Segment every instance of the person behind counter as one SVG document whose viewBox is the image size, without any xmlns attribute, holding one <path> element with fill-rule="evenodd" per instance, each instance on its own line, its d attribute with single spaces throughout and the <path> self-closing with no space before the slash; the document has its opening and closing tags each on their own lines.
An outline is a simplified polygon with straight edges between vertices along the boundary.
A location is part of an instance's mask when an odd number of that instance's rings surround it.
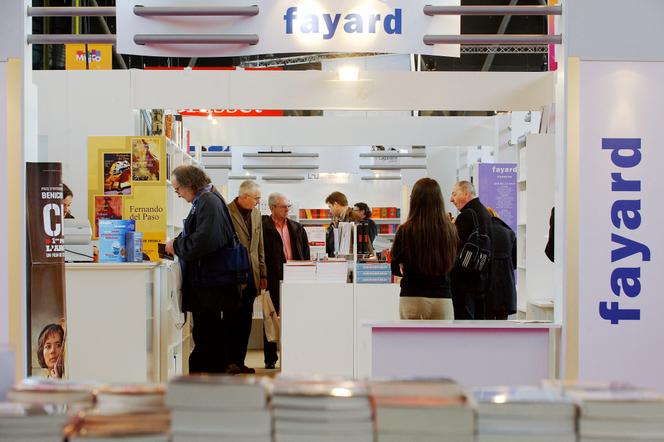
<svg viewBox="0 0 664 442">
<path fill-rule="evenodd" d="M 359 202 L 354 205 L 354 210 L 357 215 L 359 219 L 359 222 L 363 222 L 367 224 L 367 233 L 369 237 L 369 241 L 372 245 L 378 233 L 378 229 L 376 224 L 371 218 L 371 209 L 365 202 Z"/>
<path fill-rule="evenodd" d="M 65 335 L 63 327 L 57 324 L 53 323 L 45 326 L 41 332 L 38 339 L 38 347 L 37 354 L 40 367 L 44 368 L 46 378 L 53 379 L 58 379 L 63 377 L 64 373 L 63 351 Z"/>
<path fill-rule="evenodd" d="M 68 219 L 72 219 L 75 217 L 71 213 L 71 206 L 73 199 L 73 193 L 67 185 L 63 183 L 63 200 L 64 218 Z"/>
<path fill-rule="evenodd" d="M 348 199 L 343 193 L 336 191 L 328 195 L 325 201 L 330 211 L 331 217 L 331 222 L 326 231 L 326 252 L 329 257 L 335 257 L 336 254 L 334 238 L 334 229 L 337 228 L 340 222 L 349 222 L 357 220 L 357 216 L 353 213 L 353 209 L 348 206 Z"/>
<path fill-rule="evenodd" d="M 391 263 L 392 273 L 397 276 L 402 276 L 400 298 L 400 315 L 402 319 L 439 319 L 450 320 L 454 319 L 454 313 L 449 272 L 454 266 L 458 240 L 457 233 L 447 214 L 440 186 L 433 178 L 422 178 L 416 182 L 412 190 L 408 218 L 397 230 L 391 252 L 392 259 Z"/>
<path fill-rule="evenodd" d="M 193 205 L 184 223 L 183 232 L 165 244 L 165 252 L 179 256 L 182 267 L 182 308 L 184 312 L 192 312 L 193 326 L 192 332 L 194 347 L 188 361 L 190 373 L 225 373 L 228 362 L 229 335 L 225 317 L 240 306 L 240 287 L 234 283 L 212 287 L 193 287 L 191 282 L 199 275 L 212 274 L 220 269 L 211 267 L 213 254 L 223 247 L 232 247 L 234 243 L 234 230 L 226 204 L 223 198 L 213 187 L 210 179 L 202 169 L 189 165 L 181 165 L 172 171 L 172 186 L 177 195 Z"/>
</svg>

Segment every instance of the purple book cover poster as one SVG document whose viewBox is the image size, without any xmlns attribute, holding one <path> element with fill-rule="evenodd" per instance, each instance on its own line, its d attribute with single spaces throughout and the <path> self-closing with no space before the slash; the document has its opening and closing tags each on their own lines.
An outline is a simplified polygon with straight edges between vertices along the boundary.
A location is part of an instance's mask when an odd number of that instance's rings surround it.
<svg viewBox="0 0 664 442">
<path fill-rule="evenodd" d="M 479 166 L 479 177 L 478 175 L 479 186 L 478 191 L 480 199 L 484 206 L 493 208 L 498 214 L 501 219 L 516 232 L 517 228 L 517 165 L 514 163 L 481 163 Z"/>
</svg>

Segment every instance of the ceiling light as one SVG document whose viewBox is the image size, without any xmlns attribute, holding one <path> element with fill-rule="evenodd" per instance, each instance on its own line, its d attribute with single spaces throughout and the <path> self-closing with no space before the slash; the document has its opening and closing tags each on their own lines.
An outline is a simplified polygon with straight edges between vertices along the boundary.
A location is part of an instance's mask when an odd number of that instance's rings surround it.
<svg viewBox="0 0 664 442">
<path fill-rule="evenodd" d="M 340 81 L 357 81 L 359 77 L 359 68 L 352 66 L 340 67 L 338 72 Z"/>
</svg>

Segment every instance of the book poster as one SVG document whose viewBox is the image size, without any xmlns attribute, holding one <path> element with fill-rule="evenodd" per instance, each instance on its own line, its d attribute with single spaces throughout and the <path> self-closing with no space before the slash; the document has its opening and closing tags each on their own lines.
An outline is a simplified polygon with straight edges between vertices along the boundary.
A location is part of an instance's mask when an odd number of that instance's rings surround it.
<svg viewBox="0 0 664 442">
<path fill-rule="evenodd" d="M 146 138 L 140 137 L 131 139 L 132 173 L 134 181 L 160 181 L 159 153 L 159 144 L 152 138 Z"/>
<path fill-rule="evenodd" d="M 105 195 L 103 196 L 95 196 L 94 202 L 95 224 L 95 229 L 94 236 L 98 237 L 99 228 L 98 227 L 100 219 L 115 219 L 119 220 L 122 219 L 122 196 L 109 196 Z"/>
<path fill-rule="evenodd" d="M 66 331 L 65 316 L 65 295 L 63 209 L 62 167 L 60 163 L 26 163 L 28 253 L 29 257 L 28 276 L 28 339 L 30 343 L 28 359 L 28 376 L 53 378 L 62 378 L 65 374 L 64 356 Z"/>
<path fill-rule="evenodd" d="M 128 153 L 104 153 L 103 158 L 104 180 L 104 195 L 131 195 L 131 181 L 132 177 L 131 168 L 131 155 Z"/>
<path fill-rule="evenodd" d="M 478 193 L 483 204 L 487 207 L 491 207 L 497 212 L 499 216 L 515 233 L 517 229 L 517 223 L 516 219 L 517 211 L 517 165 L 514 163 L 479 163 L 479 184 Z"/>
</svg>

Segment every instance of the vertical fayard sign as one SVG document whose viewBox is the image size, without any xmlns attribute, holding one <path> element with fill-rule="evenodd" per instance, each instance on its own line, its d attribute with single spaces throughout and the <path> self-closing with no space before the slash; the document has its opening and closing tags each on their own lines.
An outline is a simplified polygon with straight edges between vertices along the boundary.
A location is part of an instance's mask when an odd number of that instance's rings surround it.
<svg viewBox="0 0 664 442">
<path fill-rule="evenodd" d="M 644 386 L 664 390 L 664 358 L 658 350 L 664 346 L 664 322 L 661 315 L 664 310 L 664 274 L 661 270 L 661 260 L 664 255 L 664 237 L 661 230 L 664 208 L 661 197 L 664 192 L 664 182 L 660 166 L 664 160 L 664 150 L 661 145 L 664 95 L 664 63 L 582 61 L 580 67 L 580 107 L 579 264 L 579 379 L 628 381 Z"/>
</svg>

